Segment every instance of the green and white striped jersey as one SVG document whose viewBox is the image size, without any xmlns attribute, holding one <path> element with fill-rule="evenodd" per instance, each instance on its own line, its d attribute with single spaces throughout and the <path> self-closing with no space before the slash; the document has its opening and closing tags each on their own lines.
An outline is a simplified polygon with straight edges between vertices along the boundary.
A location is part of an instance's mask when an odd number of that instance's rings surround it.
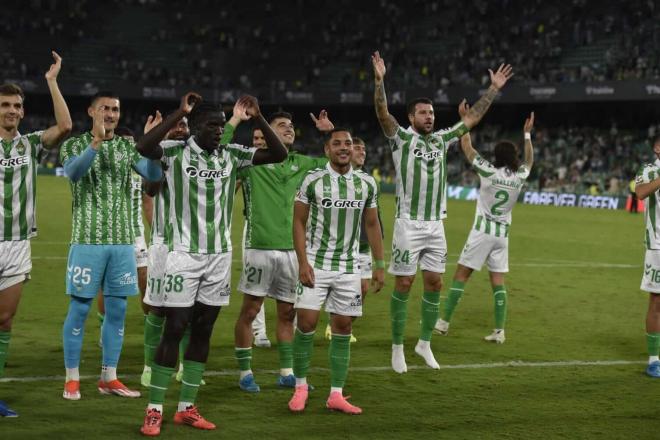
<svg viewBox="0 0 660 440">
<path fill-rule="evenodd" d="M 131 198 L 132 220 L 132 224 L 135 237 L 144 237 L 144 226 L 142 212 L 143 179 L 137 172 L 133 171 L 131 177 Z"/>
<path fill-rule="evenodd" d="M 309 171 L 301 185 L 296 196 L 296 201 L 310 205 L 310 212 L 307 224 L 306 249 L 310 264 L 317 269 L 349 273 L 357 273 L 359 269 L 357 262 L 359 251 L 360 225 L 364 208 L 377 208 L 377 186 L 374 178 L 359 170 L 351 170 L 343 175 L 336 172 L 329 163 L 324 167 Z"/>
<path fill-rule="evenodd" d="M 660 200 L 660 191 L 656 191 L 648 196 L 645 200 L 645 242 L 647 250 L 660 250 L 660 208 L 659 204 Z M 660 159 L 656 159 L 653 163 L 643 165 L 636 176 L 635 183 L 637 185 L 649 183 L 656 179 L 660 178 Z"/>
<path fill-rule="evenodd" d="M 252 166 L 253 157 L 257 149 L 235 144 L 229 144 L 222 148 L 209 153 L 198 146 L 192 136 L 186 141 L 164 141 L 160 144 L 164 152 L 162 160 L 167 166 L 165 174 L 169 192 L 169 213 L 172 231 L 166 234 L 166 241 L 170 249 L 193 253 L 211 254 L 228 252 L 232 249 L 231 238 L 231 223 L 236 177 L 237 172 L 242 168 Z"/>
<path fill-rule="evenodd" d="M 71 244 L 134 244 L 135 236 L 132 224 L 133 212 L 131 208 L 131 177 L 134 167 L 141 158 L 135 147 L 135 143 L 120 136 L 115 136 L 111 139 L 103 141 L 88 172 L 76 182 L 70 181 L 73 208 Z M 94 139 L 90 131 L 81 135 L 70 138 L 64 142 L 60 151 L 60 159 L 63 164 L 72 157 L 81 155 Z"/>
<path fill-rule="evenodd" d="M 405 219 L 431 221 L 440 220 L 446 218 L 447 178 L 447 166 L 446 159 L 448 147 L 456 143 L 461 136 L 469 131 L 464 124 L 460 122 L 450 128 L 437 131 L 427 135 L 420 135 L 411 128 L 405 129 L 399 126 L 394 136 L 389 139 L 394 164 L 396 172 L 396 217 Z"/>
<path fill-rule="evenodd" d="M 171 224 L 169 214 L 169 189 L 166 181 L 163 181 L 159 190 L 153 198 L 153 209 L 150 244 L 164 244 L 167 230 L 171 229 Z"/>
<path fill-rule="evenodd" d="M 488 161 L 478 155 L 472 160 L 472 165 L 480 177 L 480 186 L 475 217 L 474 229 L 489 234 L 500 237 L 507 237 L 512 218 L 512 210 L 525 182 L 531 171 L 524 165 L 520 166 L 517 171 L 513 172 L 506 167 L 496 168 Z"/>
<path fill-rule="evenodd" d="M 39 131 L 23 135 L 18 134 L 11 140 L 2 140 L 2 154 L 0 158 L 0 212 L 2 219 L 0 226 L 0 240 L 5 241 L 24 240 L 36 236 L 36 174 L 38 158 L 43 148 L 41 137 L 44 131 Z"/>
</svg>

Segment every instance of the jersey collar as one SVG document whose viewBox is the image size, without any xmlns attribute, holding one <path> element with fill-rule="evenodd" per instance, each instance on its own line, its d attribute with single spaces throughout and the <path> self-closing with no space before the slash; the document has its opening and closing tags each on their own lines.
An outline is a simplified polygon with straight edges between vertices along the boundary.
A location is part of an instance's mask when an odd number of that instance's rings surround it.
<svg viewBox="0 0 660 440">
<path fill-rule="evenodd" d="M 215 149 L 210 153 L 205 150 L 199 146 L 196 142 L 194 138 L 194 136 L 190 136 L 187 141 L 189 146 L 191 150 L 198 154 L 203 155 L 207 155 L 217 156 L 218 154 L 218 150 L 217 148 Z"/>
<path fill-rule="evenodd" d="M 345 174 L 340 174 L 333 169 L 329 161 L 326 165 L 326 168 L 329 172 L 332 178 L 337 179 L 341 178 L 339 177 L 345 177 L 343 178 L 349 179 L 351 178 L 353 173 L 353 169 L 351 165 L 348 172 Z"/>
</svg>

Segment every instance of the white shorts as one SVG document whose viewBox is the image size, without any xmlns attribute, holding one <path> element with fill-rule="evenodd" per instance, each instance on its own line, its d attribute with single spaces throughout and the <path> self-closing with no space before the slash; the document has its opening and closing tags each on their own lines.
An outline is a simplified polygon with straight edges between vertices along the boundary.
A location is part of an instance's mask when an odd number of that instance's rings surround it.
<svg viewBox="0 0 660 440">
<path fill-rule="evenodd" d="M 395 218 L 392 245 L 392 254 L 389 269 L 389 274 L 401 276 L 411 276 L 416 274 L 418 262 L 421 270 L 439 273 L 444 273 L 447 257 L 447 245 L 442 221 L 423 221 Z"/>
<path fill-rule="evenodd" d="M 135 248 L 136 266 L 139 268 L 148 266 L 148 254 L 146 242 L 144 236 L 136 236 L 135 244 Z"/>
<path fill-rule="evenodd" d="M 231 289 L 231 274 L 232 252 L 216 254 L 199 254 L 180 251 L 172 251 L 168 253 L 165 273 L 162 284 L 163 294 L 163 307 L 191 307 L 196 301 L 211 306 L 225 306 L 229 305 Z"/>
<path fill-rule="evenodd" d="M 362 316 L 362 305 L 361 282 L 359 273 L 346 273 L 314 269 L 315 280 L 315 284 L 313 288 L 306 287 L 299 283 L 297 286 L 297 295 L 295 304 L 295 308 L 314 310 L 321 310 L 325 301 L 325 310 L 330 313 L 334 313 L 343 316 Z"/>
<path fill-rule="evenodd" d="M 366 253 L 359 253 L 359 265 L 360 269 L 361 279 L 372 279 L 372 260 L 371 253 L 370 252 Z"/>
<path fill-rule="evenodd" d="M 148 268 L 147 275 L 148 279 L 147 288 L 143 301 L 144 303 L 152 306 L 163 307 L 163 278 L 164 278 L 168 252 L 168 246 L 164 244 L 154 244 L 149 247 L 148 254 Z"/>
<path fill-rule="evenodd" d="M 0 241 L 0 291 L 30 279 L 30 272 L 32 268 L 31 257 L 31 249 L 29 240 L 19 240 L 17 241 Z"/>
<path fill-rule="evenodd" d="M 473 229 L 470 233 L 458 261 L 459 264 L 475 270 L 480 271 L 485 262 L 490 272 L 503 273 L 509 272 L 508 263 L 508 237 L 498 237 L 479 231 Z"/>
<path fill-rule="evenodd" d="M 660 293 L 660 250 L 646 250 L 644 264 L 644 270 L 641 285 L 641 290 L 652 293 Z"/>
<path fill-rule="evenodd" d="M 260 297 L 269 297 L 289 303 L 294 303 L 296 298 L 296 287 L 298 276 L 298 265 L 295 250 L 277 250 L 245 249 L 243 256 L 243 262 L 244 266 L 238 288 L 241 292 Z"/>
</svg>

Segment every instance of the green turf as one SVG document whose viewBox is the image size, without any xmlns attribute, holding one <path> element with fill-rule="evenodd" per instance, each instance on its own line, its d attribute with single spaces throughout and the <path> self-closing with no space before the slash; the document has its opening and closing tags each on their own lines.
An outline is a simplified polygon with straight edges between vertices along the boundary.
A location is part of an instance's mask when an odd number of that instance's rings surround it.
<svg viewBox="0 0 660 440">
<path fill-rule="evenodd" d="M 316 385 L 304 415 L 290 415 L 286 406 L 291 391 L 276 389 L 274 374 L 258 371 L 277 369 L 277 349 L 254 349 L 253 367 L 263 392 L 252 396 L 240 391 L 234 374 L 218 374 L 207 377 L 208 384 L 201 389 L 198 402 L 202 413 L 220 426 L 212 435 L 173 425 L 171 419 L 179 392 L 176 385 L 168 392 L 162 438 L 206 437 L 251 439 L 265 434 L 273 439 L 342 438 L 360 439 L 407 438 L 485 439 L 492 438 L 598 438 L 645 439 L 658 438 L 660 427 L 656 406 L 660 383 L 643 375 L 645 352 L 644 324 L 647 296 L 638 290 L 643 260 L 642 217 L 623 212 L 519 205 L 515 209 L 510 242 L 509 308 L 506 345 L 489 345 L 481 340 L 493 327 L 491 291 L 485 273 L 476 273 L 468 284 L 447 337 L 434 336 L 432 346 L 441 365 L 485 364 L 511 361 L 628 360 L 639 364 L 608 366 L 577 366 L 426 369 L 412 350 L 418 333 L 420 286 L 417 282 L 409 309 L 406 345 L 409 373 L 401 376 L 389 370 L 390 338 L 388 305 L 393 281 L 388 275 L 383 293 L 366 297 L 365 317 L 357 321 L 354 329 L 359 341 L 354 346 L 346 391 L 365 413 L 357 418 L 328 412 L 323 408 L 329 385 L 326 341 L 318 330 L 310 382 Z M 38 190 L 39 237 L 33 241 L 33 279 L 26 287 L 15 323 L 6 378 L 63 375 L 61 329 L 67 307 L 64 285 L 67 244 L 70 234 L 70 194 L 66 179 L 40 176 Z M 82 382 L 82 401 L 72 403 L 61 398 L 63 380 L 54 378 L 29 383 L 0 381 L 0 397 L 21 413 L 18 419 L 0 419 L 0 438 L 138 438 L 146 399 L 129 400 L 97 394 L 93 378 Z M 221 313 L 214 332 L 208 370 L 225 373 L 237 369 L 233 356 L 233 328 L 242 297 L 234 292 L 231 306 Z M 142 318 L 137 300 L 131 300 L 124 349 L 119 369 L 130 386 L 137 387 L 142 365 Z M 449 245 L 449 277 L 472 222 L 475 202 L 451 202 L 445 226 Z M 82 375 L 95 375 L 100 371 L 99 324 L 91 314 L 87 325 L 81 370 Z M 388 249 L 392 230 L 393 197 L 386 195 L 381 198 Z M 238 198 L 234 225 L 235 261 L 240 261 L 241 202 Z M 273 339 L 274 305 L 267 302 L 269 336 Z M 235 263 L 232 283 L 238 283 L 241 266 Z"/>
</svg>

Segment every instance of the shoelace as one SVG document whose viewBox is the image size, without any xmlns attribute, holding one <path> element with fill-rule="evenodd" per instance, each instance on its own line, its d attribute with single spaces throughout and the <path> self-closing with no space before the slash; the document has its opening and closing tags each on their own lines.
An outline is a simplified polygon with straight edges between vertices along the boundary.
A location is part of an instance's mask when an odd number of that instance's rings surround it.
<svg viewBox="0 0 660 440">
<path fill-rule="evenodd" d="M 147 418 L 147 424 L 151 426 L 152 425 L 157 425 L 160 417 L 160 413 L 156 410 L 153 410 L 148 413 Z"/>
</svg>

